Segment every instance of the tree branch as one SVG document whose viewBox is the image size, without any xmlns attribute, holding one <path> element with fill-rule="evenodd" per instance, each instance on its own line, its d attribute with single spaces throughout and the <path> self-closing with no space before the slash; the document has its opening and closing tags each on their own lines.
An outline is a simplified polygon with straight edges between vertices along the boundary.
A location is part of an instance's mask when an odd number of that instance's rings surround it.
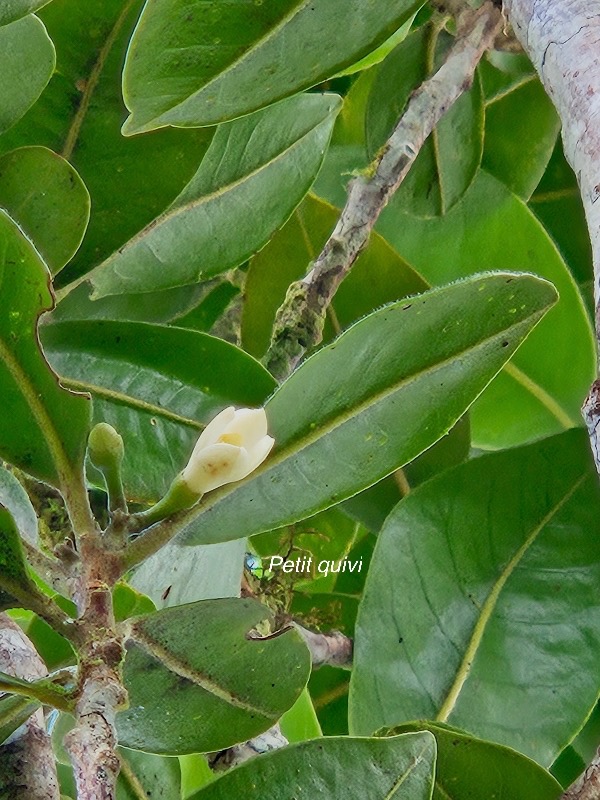
<svg viewBox="0 0 600 800">
<path fill-rule="evenodd" d="M 414 92 L 400 121 L 373 163 L 362 176 L 355 178 L 349 185 L 348 199 L 334 230 L 308 274 L 301 280 L 292 284 L 276 318 L 271 344 L 263 362 L 277 379 L 283 379 L 291 373 L 306 351 L 321 341 L 326 311 L 340 283 L 347 274 L 366 243 L 379 215 L 410 169 L 426 139 L 443 116 L 463 92 L 470 87 L 475 69 L 484 52 L 490 47 L 501 27 L 502 19 L 500 11 L 488 0 L 477 12 L 467 8 L 459 17 L 457 39 L 441 69 Z"/>
<path fill-rule="evenodd" d="M 0 787 L 9 793 L 11 800 L 59 800 L 59 790 L 54 756 L 50 739 L 46 734 L 43 709 L 38 709 L 0 748 Z M 0 670 L 15 677 L 29 681 L 39 680 L 48 674 L 45 666 L 31 643 L 16 623 L 4 614 L 0 614 Z"/>
</svg>

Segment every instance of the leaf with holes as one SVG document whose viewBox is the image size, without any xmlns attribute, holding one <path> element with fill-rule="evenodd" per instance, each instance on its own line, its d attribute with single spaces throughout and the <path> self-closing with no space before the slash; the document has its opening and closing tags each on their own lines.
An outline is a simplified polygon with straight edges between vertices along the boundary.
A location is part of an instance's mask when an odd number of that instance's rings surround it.
<svg viewBox="0 0 600 800">
<path fill-rule="evenodd" d="M 188 518 L 197 518 L 182 540 L 197 544 L 238 538 L 293 523 L 358 493 L 414 458 L 446 434 L 503 365 L 556 298 L 554 287 L 534 276 L 500 273 L 479 276 L 385 306 L 356 323 L 331 344 L 312 356 L 286 380 L 265 405 L 271 434 L 277 443 L 271 457 L 247 479 L 207 494 Z"/>
<path fill-rule="evenodd" d="M 72 258 L 81 243 L 88 223 L 90 211 L 90 199 L 86 188 L 74 168 L 60 156 L 43 147 L 28 147 L 15 150 L 0 157 L 0 207 L 4 208 L 32 241 L 52 272 L 56 273 Z"/>
<path fill-rule="evenodd" d="M 310 94 L 292 98 L 248 117 L 220 126 L 197 173 L 169 208 L 146 228 L 95 269 L 91 277 L 95 297 L 121 293 L 148 292 L 196 283 L 240 264 L 266 244 L 271 235 L 285 222 L 311 186 L 321 165 L 341 101 L 333 94 Z"/>
<path fill-rule="evenodd" d="M 44 326 L 41 331 L 43 344 L 50 362 L 63 378 L 66 386 L 92 393 L 94 409 L 94 421 L 111 423 L 125 439 L 123 470 L 125 486 L 129 498 L 142 501 L 156 501 L 165 493 L 176 472 L 184 467 L 202 427 L 227 405 L 261 406 L 276 386 L 275 381 L 264 368 L 249 356 L 232 345 L 209 335 L 188 330 L 144 323 L 95 320 L 58 323 Z"/>
<path fill-rule="evenodd" d="M 86 443 L 91 405 L 88 398 L 64 390 L 42 355 L 37 338 L 38 317 L 53 306 L 49 272 L 33 246 L 7 214 L 0 210 L 0 305 L 5 311 L 0 317 L 0 381 L 3 388 L 3 412 L 0 418 L 0 455 L 12 464 L 37 477 L 58 487 L 67 485 L 82 465 Z"/>
<path fill-rule="evenodd" d="M 255 600 L 233 598 L 203 601 L 160 611 L 132 622 L 124 668 L 124 681 L 129 693 L 129 708 L 117 715 L 118 742 L 129 748 L 171 755 L 220 750 L 249 739 L 268 729 L 294 704 L 308 680 L 310 669 L 310 655 L 300 636 L 293 629 L 268 638 L 254 638 L 248 634 L 259 625 L 264 636 L 263 626 L 273 624 L 273 619 L 267 609 Z"/>
<path fill-rule="evenodd" d="M 325 800 L 364 800 L 366 795 L 371 800 L 430 800 L 433 787 L 436 756 L 435 739 L 429 732 L 421 732 L 384 739 L 358 739 L 335 737 L 297 744 L 250 761 L 235 769 L 192 796 L 189 800 L 229 800 L 233 797 L 243 797 L 247 800 L 295 800 L 299 797 L 318 798 Z"/>
<path fill-rule="evenodd" d="M 22 117 L 38 98 L 50 79 L 55 66 L 55 52 L 54 47 L 41 21 L 34 15 L 30 15 L 11 23 L 0 27 L 0 134 L 9 129 Z"/>
<path fill-rule="evenodd" d="M 350 731 L 363 734 L 410 719 L 427 718 L 450 723 L 485 739 L 508 745 L 548 767 L 581 727 L 598 698 L 595 666 L 600 658 L 600 561 L 597 544 L 600 527 L 600 490 L 585 433 L 572 431 L 523 448 L 487 455 L 452 469 L 415 490 L 389 516 L 376 545 L 357 622 L 355 657 L 350 696 Z"/>
<path fill-rule="evenodd" d="M 366 3 L 362 0 L 284 0 L 248 3 L 243 0 L 232 0 L 225 5 L 217 0 L 148 0 L 134 34 L 128 54 L 123 77 L 123 94 L 131 115 L 124 127 L 125 134 L 138 133 L 167 125 L 180 127 L 212 125 L 250 113 L 324 81 L 368 54 L 385 41 L 423 4 L 421 0 L 396 0 L 388 4 Z"/>
</svg>

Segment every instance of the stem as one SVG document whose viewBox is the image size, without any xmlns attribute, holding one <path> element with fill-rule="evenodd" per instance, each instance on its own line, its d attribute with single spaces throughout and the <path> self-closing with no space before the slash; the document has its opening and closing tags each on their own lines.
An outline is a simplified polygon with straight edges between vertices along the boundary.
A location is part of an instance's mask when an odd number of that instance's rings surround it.
<svg viewBox="0 0 600 800">
<path fill-rule="evenodd" d="M 350 183 L 347 202 L 332 234 L 306 276 L 290 286 L 287 296 L 276 317 L 272 341 L 263 363 L 277 379 L 284 379 L 292 372 L 306 351 L 321 342 L 325 313 L 338 287 L 367 243 L 371 232 L 381 212 L 400 185 L 414 162 L 424 142 L 442 117 L 464 91 L 470 87 L 475 70 L 483 54 L 492 44 L 503 23 L 500 12 L 487 0 L 477 12 L 467 8 L 459 17 L 458 36 L 442 67 L 413 93 L 405 111 L 387 142 L 365 173 Z"/>
</svg>

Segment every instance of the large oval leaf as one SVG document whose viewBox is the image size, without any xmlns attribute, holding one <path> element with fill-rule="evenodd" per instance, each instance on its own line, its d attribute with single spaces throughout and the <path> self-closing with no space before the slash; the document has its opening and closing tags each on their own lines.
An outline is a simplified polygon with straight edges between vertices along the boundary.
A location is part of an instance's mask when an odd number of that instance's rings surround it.
<svg viewBox="0 0 600 800">
<path fill-rule="evenodd" d="M 485 456 L 446 472 L 413 492 L 392 511 L 378 539 L 357 621 L 355 657 L 350 700 L 351 731 L 362 734 L 412 718 L 437 718 L 490 740 L 509 745 L 548 767 L 581 727 L 597 699 L 596 666 L 600 657 L 600 562 L 597 545 L 600 528 L 600 491 L 585 432 L 573 431 L 524 448 Z"/>
<path fill-rule="evenodd" d="M 91 392 L 94 402 L 94 422 L 110 422 L 121 434 L 126 442 L 123 475 L 128 498 L 140 501 L 155 501 L 164 494 L 176 473 L 184 466 L 203 426 L 226 405 L 261 406 L 275 387 L 275 381 L 263 367 L 242 351 L 219 339 L 194 331 L 144 323 L 100 320 L 65 322 L 44 326 L 41 332 L 46 353 L 53 366 L 71 387 Z"/>
<path fill-rule="evenodd" d="M 0 10 L 0 26 L 6 25 L 32 13 L 48 3 L 51 0 L 3 0 Z"/>
<path fill-rule="evenodd" d="M 0 134 L 9 129 L 21 118 L 37 99 L 50 79 L 55 66 L 55 52 L 54 47 L 42 23 L 37 17 L 30 15 L 4 26 L 0 27 Z"/>
<path fill-rule="evenodd" d="M 216 751 L 247 740 L 271 727 L 297 699 L 308 680 L 310 669 L 310 654 L 298 633 L 292 630 L 270 638 L 252 638 L 249 634 L 258 624 L 274 623 L 267 609 L 256 601 L 235 599 L 203 601 L 157 612 L 133 621 L 124 666 L 124 681 L 129 693 L 130 707 L 116 716 L 119 742 L 125 746 L 156 753 L 171 754 Z"/>
<path fill-rule="evenodd" d="M 338 96 L 313 94 L 295 97 L 249 117 L 221 126 L 218 130 L 197 173 L 169 209 L 95 270 L 91 277 L 95 297 L 124 292 L 146 292 L 194 283 L 238 265 L 263 246 L 275 230 L 283 224 L 310 188 L 320 167 L 340 104 Z"/>
<path fill-rule="evenodd" d="M 483 147 L 484 110 L 482 91 L 477 75 L 471 88 L 463 93 L 446 113 L 423 145 L 414 164 L 395 195 L 394 202 L 396 207 L 420 216 L 433 216 L 444 214 L 461 198 L 472 182 L 481 162 Z M 431 25 L 425 25 L 409 35 L 378 68 L 370 91 L 365 120 L 367 145 L 372 158 L 390 136 L 412 93 L 430 74 L 447 52 L 453 41 L 451 36 Z"/>
<path fill-rule="evenodd" d="M 112 253 L 171 203 L 195 172 L 212 135 L 212 130 L 166 130 L 135 139 L 125 139 L 119 131 L 125 115 L 120 89 L 120 79 L 125 52 L 134 26 L 143 5 L 143 0 L 96 0 L 92 3 L 83 3 L 79 0 L 62 0 L 48 4 L 39 14 L 57 50 L 57 69 L 39 100 L 18 124 L 0 138 L 0 151 L 5 152 L 27 145 L 43 145 L 60 154 L 72 163 L 82 177 L 92 196 L 92 211 L 88 230 L 79 253 L 58 280 L 64 282 L 86 271 Z"/>
<path fill-rule="evenodd" d="M 0 381 L 3 392 L 3 412 L 0 416 L 0 454 L 10 463 L 39 478 L 59 487 L 67 485 L 74 471 L 82 466 L 87 436 L 91 404 L 88 398 L 63 389 L 42 355 L 37 338 L 38 315 L 53 307 L 49 273 L 34 247 L 4 211 L 0 210 L 0 306 L 5 311 L 0 316 Z"/>
<path fill-rule="evenodd" d="M 90 211 L 90 198 L 86 188 L 74 168 L 63 158 L 43 147 L 25 147 L 6 154 L 0 158 L 0 206 L 5 208 L 32 241 L 52 272 L 56 273 L 72 258 L 81 243 L 88 223 Z"/>
<path fill-rule="evenodd" d="M 495 449 L 520 444 L 582 424 L 580 408 L 595 374 L 595 360 L 593 331 L 578 289 L 554 243 L 526 205 L 498 181 L 483 171 L 461 202 L 444 217 L 434 220 L 411 219 L 409 225 L 392 203 L 380 217 L 380 233 L 433 284 L 441 284 L 483 269 L 528 269 L 553 282 L 561 296 L 559 302 L 506 368 L 482 395 L 470 411 L 474 446 Z"/>
<path fill-rule="evenodd" d="M 346 737 L 321 739 L 292 746 L 251 761 L 233 770 L 194 795 L 190 800 L 230 800 L 235 797 L 243 797 L 247 800 L 295 800 L 299 797 L 318 798 L 325 800 L 363 800 L 367 797 L 371 800 L 431 800 L 436 756 L 435 739 L 429 732 L 421 732 L 385 739 L 353 739 Z"/>
<path fill-rule="evenodd" d="M 394 728 L 390 733 L 399 734 L 411 731 L 428 730 L 435 736 L 437 747 L 435 785 L 432 800 L 474 800 L 478 798 L 509 798 L 513 800 L 555 800 L 562 795 L 562 787 L 551 775 L 537 764 L 512 749 L 476 738 L 448 726 L 428 723 L 413 723 Z"/>
<path fill-rule="evenodd" d="M 194 531 L 187 534 L 188 543 L 206 543 L 237 538 L 295 522 L 357 493 L 417 456 L 448 431 L 515 350 L 556 297 L 553 286 L 532 276 L 503 274 L 480 276 L 383 307 L 351 327 L 334 342 L 311 357 L 280 387 L 266 405 L 269 428 L 277 443 L 271 458 L 248 479 L 208 494 L 195 513 Z"/>
<path fill-rule="evenodd" d="M 422 4 L 421 0 L 395 0 L 384 5 L 355 0 L 282 0 L 262 4 L 234 0 L 224 5 L 216 0 L 148 0 L 131 42 L 124 73 L 123 90 L 126 103 L 132 113 L 124 128 L 125 133 L 132 134 L 167 125 L 184 126 L 212 125 L 244 115 L 319 83 L 366 55 L 383 42 Z"/>
</svg>

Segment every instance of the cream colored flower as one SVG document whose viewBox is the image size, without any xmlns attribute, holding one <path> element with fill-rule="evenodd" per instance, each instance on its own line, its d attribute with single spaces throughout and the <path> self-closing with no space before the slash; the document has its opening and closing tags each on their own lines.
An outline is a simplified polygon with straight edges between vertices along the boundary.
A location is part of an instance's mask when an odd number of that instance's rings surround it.
<svg viewBox="0 0 600 800">
<path fill-rule="evenodd" d="M 236 409 L 230 406 L 218 414 L 206 427 L 195 446 L 188 464 L 180 476 L 192 492 L 202 494 L 225 484 L 241 480 L 253 471 L 266 459 L 274 444 L 274 439 L 267 434 L 267 421 L 264 409 Z"/>
</svg>

